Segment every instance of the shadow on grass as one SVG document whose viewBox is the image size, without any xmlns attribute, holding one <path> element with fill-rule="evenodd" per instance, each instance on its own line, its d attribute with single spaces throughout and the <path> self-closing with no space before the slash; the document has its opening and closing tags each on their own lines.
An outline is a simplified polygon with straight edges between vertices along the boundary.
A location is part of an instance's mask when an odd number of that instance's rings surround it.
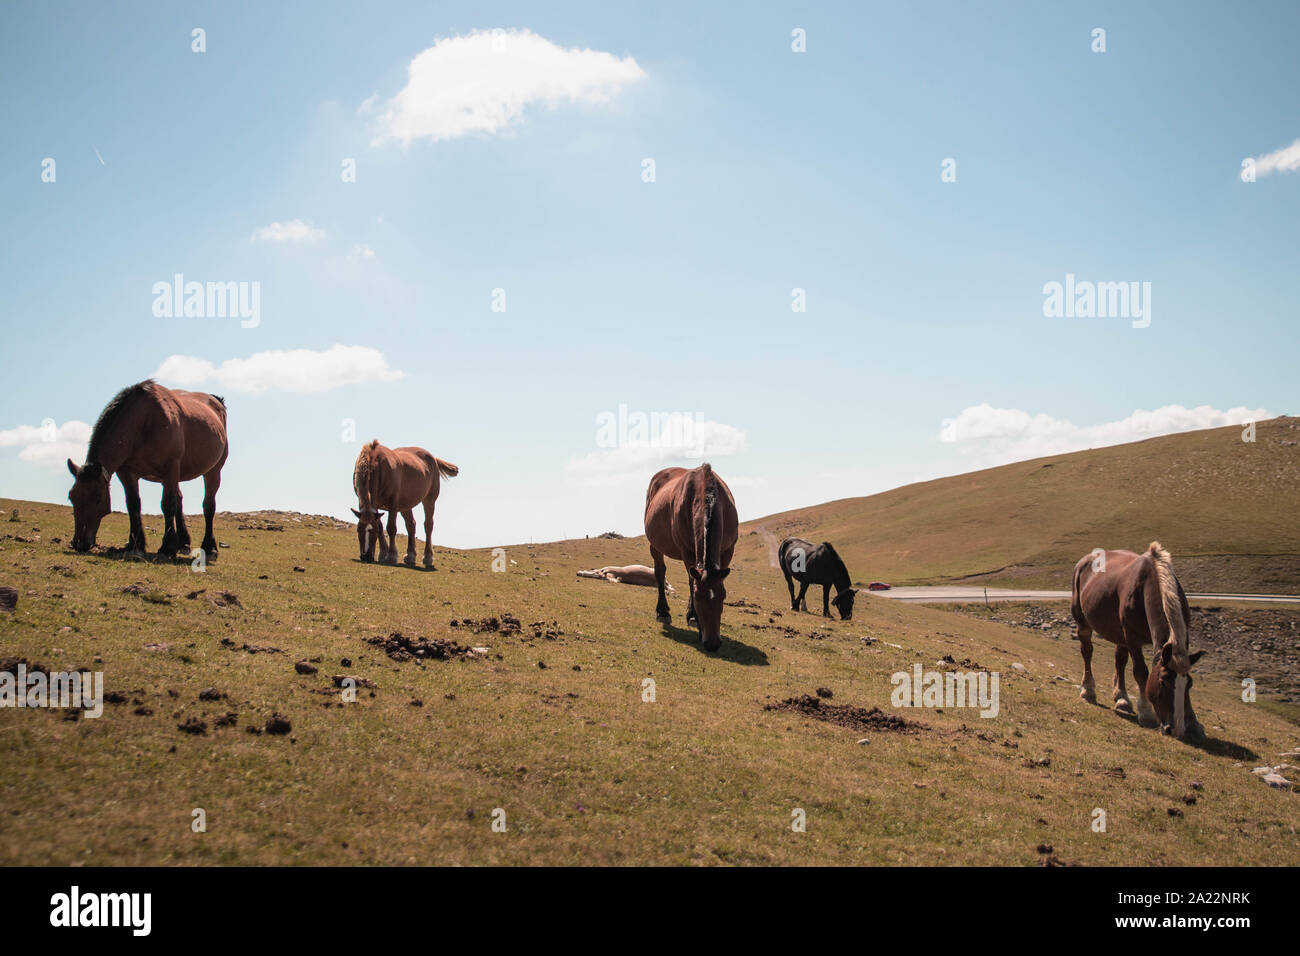
<svg viewBox="0 0 1300 956">
<path fill-rule="evenodd" d="M 742 642 L 723 636 L 721 644 L 717 652 L 708 652 L 700 642 L 698 631 L 692 628 L 688 629 L 678 627 L 669 622 L 660 621 L 661 627 L 664 635 L 679 643 L 693 646 L 705 654 L 745 666 L 766 666 L 770 663 L 765 652 Z"/>
<path fill-rule="evenodd" d="M 401 561 L 394 564 L 385 563 L 377 561 L 363 561 L 359 558 L 352 559 L 352 563 L 359 565 L 378 568 L 393 568 L 410 570 L 424 573 L 437 571 L 438 567 L 425 567 L 419 563 L 411 565 Z"/>
<path fill-rule="evenodd" d="M 1204 741 L 1182 741 L 1190 746 L 1215 756 L 1220 756 L 1242 761 L 1254 761 L 1259 759 L 1259 755 L 1254 751 L 1246 747 L 1227 741 L 1211 737 L 1207 737 Z"/>
</svg>

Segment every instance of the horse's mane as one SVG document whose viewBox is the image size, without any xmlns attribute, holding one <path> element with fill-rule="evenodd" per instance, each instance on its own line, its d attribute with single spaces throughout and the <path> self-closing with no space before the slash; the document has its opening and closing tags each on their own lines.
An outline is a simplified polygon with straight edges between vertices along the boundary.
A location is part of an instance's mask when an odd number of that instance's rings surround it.
<svg viewBox="0 0 1300 956">
<path fill-rule="evenodd" d="M 1149 544 L 1148 554 L 1154 562 L 1163 610 L 1175 642 L 1176 658 L 1186 659 L 1188 654 L 1188 635 L 1182 611 L 1182 603 L 1179 597 L 1177 581 L 1173 571 L 1171 557 L 1168 551 L 1156 540 Z"/>
<path fill-rule="evenodd" d="M 97 463 L 100 446 L 106 435 L 117 426 L 126 410 L 134 399 L 149 392 L 157 383 L 152 379 L 148 379 L 122 389 L 103 409 L 92 431 L 87 454 L 86 463 Z"/>
<path fill-rule="evenodd" d="M 369 487 L 374 465 L 374 455 L 380 444 L 377 438 L 364 445 L 357 459 L 354 469 L 354 488 L 362 505 L 370 504 Z"/>
<path fill-rule="evenodd" d="M 826 554 L 834 559 L 835 585 L 840 591 L 851 586 L 851 579 L 843 559 L 839 556 L 834 547 L 829 541 L 823 541 L 822 545 Z"/>
<path fill-rule="evenodd" d="M 706 463 L 701 466 L 701 480 L 704 486 L 704 504 L 703 553 L 697 556 L 697 567 L 703 571 L 716 570 L 716 562 L 710 563 L 709 544 L 709 534 L 712 526 L 717 497 L 717 486 L 716 477 L 712 471 L 710 464 Z"/>
</svg>

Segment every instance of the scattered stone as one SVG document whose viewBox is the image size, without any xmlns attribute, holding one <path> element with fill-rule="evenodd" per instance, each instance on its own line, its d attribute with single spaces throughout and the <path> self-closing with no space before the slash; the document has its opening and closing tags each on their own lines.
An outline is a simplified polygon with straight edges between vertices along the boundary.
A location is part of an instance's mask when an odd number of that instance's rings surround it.
<svg viewBox="0 0 1300 956">
<path fill-rule="evenodd" d="M 295 669 L 298 674 L 309 675 L 318 673 L 318 668 L 305 660 L 301 660 L 295 663 Z"/>
<path fill-rule="evenodd" d="M 295 565 L 292 570 L 297 573 L 306 573 L 306 568 L 301 566 Z"/>
<path fill-rule="evenodd" d="M 400 662 L 418 659 L 446 660 L 476 656 L 474 649 L 463 646 L 451 639 L 407 637 L 398 632 L 393 632 L 387 637 L 378 636 L 366 639 L 367 643 L 384 651 L 390 659 Z"/>
<path fill-rule="evenodd" d="M 833 697 L 833 693 L 829 688 L 823 687 L 816 688 L 816 694 L 819 698 L 826 699 L 830 699 Z"/>
<path fill-rule="evenodd" d="M 226 697 L 224 693 L 219 691 L 214 687 L 209 687 L 200 691 L 199 695 L 199 700 L 204 701 L 218 701 Z"/>
<path fill-rule="evenodd" d="M 213 719 L 215 727 L 222 727 L 235 726 L 238 718 L 238 714 L 234 712 L 228 712 Z"/>
<path fill-rule="evenodd" d="M 177 725 L 178 729 L 186 733 L 193 735 L 205 735 L 207 728 L 206 722 L 196 717 L 190 717 L 183 722 Z"/>
<path fill-rule="evenodd" d="M 16 608 L 18 597 L 18 593 L 16 589 L 12 587 L 0 587 L 0 612 L 13 612 Z"/>
</svg>

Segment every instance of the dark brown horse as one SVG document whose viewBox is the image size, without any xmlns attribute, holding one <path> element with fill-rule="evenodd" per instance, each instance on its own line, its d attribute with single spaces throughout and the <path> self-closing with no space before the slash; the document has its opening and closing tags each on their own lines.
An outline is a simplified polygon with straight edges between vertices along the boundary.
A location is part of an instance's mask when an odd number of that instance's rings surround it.
<svg viewBox="0 0 1300 956">
<path fill-rule="evenodd" d="M 1077 624 L 1084 671 L 1080 697 L 1095 703 L 1095 687 L 1091 666 L 1093 632 L 1117 645 L 1115 656 L 1114 698 L 1117 712 L 1133 712 L 1124 683 L 1124 666 L 1130 655 L 1138 693 L 1137 718 L 1143 726 L 1162 726 L 1184 739 L 1204 740 L 1205 732 L 1197 720 L 1190 701 L 1191 667 L 1205 652 L 1188 653 L 1190 614 L 1187 599 L 1174 573 L 1169 553 L 1156 541 L 1141 555 L 1126 550 L 1097 550 L 1079 560 L 1074 571 L 1071 612 Z M 1146 664 L 1146 655 L 1152 655 L 1151 669 Z"/>
<path fill-rule="evenodd" d="M 692 470 L 676 467 L 661 470 L 651 479 L 646 498 L 645 529 L 653 562 L 658 590 L 657 617 L 666 623 L 671 617 L 664 589 L 667 558 L 683 561 L 689 576 L 690 596 L 686 622 L 698 627 L 701 641 L 708 650 L 716 651 L 721 645 L 720 626 L 723 604 L 726 594 L 724 583 L 738 538 L 738 518 L 733 496 L 724 481 L 714 473 L 709 463 Z"/>
<path fill-rule="evenodd" d="M 85 552 L 94 546 L 101 519 L 110 512 L 109 482 L 116 473 L 124 489 L 130 525 L 127 553 L 143 554 L 146 547 L 138 482 L 142 479 L 163 484 L 162 507 L 166 527 L 159 555 L 173 558 L 178 550 L 190 551 L 191 540 L 183 517 L 181 483 L 202 476 L 205 490 L 203 505 L 206 527 L 202 548 L 208 562 L 217 560 L 217 544 L 213 534 L 215 499 L 228 453 L 225 400 L 211 394 L 169 389 L 149 379 L 120 391 L 104 409 L 93 430 L 85 464 L 79 467 L 69 459 L 67 465 L 75 480 L 69 495 L 74 511 L 73 549 Z"/>
<path fill-rule="evenodd" d="M 412 446 L 389 449 L 374 440 L 362 448 L 355 465 L 353 483 L 359 507 L 352 509 L 358 520 L 357 530 L 360 547 L 360 559 L 364 562 L 374 562 L 377 543 L 380 563 L 397 564 L 396 521 L 398 513 L 402 513 L 408 539 L 408 550 L 403 562 L 411 567 L 415 565 L 416 541 L 413 507 L 423 504 L 425 541 L 423 564 L 426 569 L 434 569 L 431 541 L 435 502 L 440 492 L 440 478 L 458 476 L 458 467 L 434 456 L 423 448 Z M 384 509 L 388 511 L 387 542 L 384 536 L 382 521 Z"/>
</svg>

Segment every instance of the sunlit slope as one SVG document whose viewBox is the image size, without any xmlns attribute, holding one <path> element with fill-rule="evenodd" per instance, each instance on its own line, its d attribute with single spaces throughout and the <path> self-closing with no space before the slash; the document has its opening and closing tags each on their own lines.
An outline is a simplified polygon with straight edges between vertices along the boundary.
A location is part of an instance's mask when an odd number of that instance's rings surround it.
<svg viewBox="0 0 1300 956">
<path fill-rule="evenodd" d="M 1157 538 L 1170 549 L 1185 587 L 1205 591 L 1300 592 L 1300 419 L 1280 418 L 1257 424 L 1255 442 L 1244 442 L 1241 427 L 1206 430 L 1034 460 L 912 485 L 868 497 L 839 500 L 766 517 L 742 525 L 743 560 L 767 563 L 769 541 L 795 534 L 817 541 L 832 540 L 858 583 L 878 579 L 897 584 L 964 582 L 1064 588 L 1076 559 L 1096 546 L 1138 549 Z"/>
</svg>

